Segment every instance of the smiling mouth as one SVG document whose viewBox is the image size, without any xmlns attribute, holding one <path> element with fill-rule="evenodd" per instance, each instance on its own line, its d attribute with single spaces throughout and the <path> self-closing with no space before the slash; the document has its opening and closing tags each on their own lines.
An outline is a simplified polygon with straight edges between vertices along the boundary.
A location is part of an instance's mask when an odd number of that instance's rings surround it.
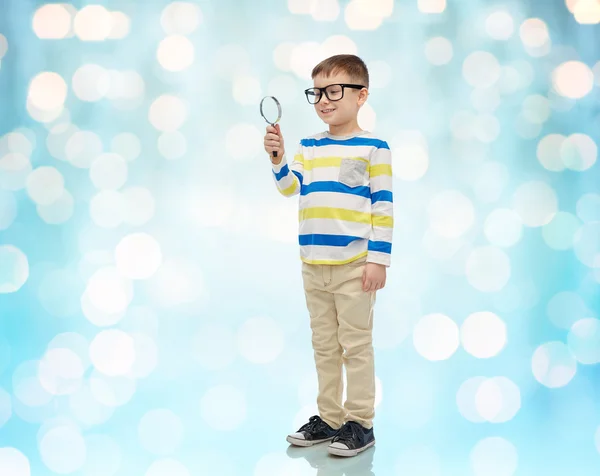
<svg viewBox="0 0 600 476">
<path fill-rule="evenodd" d="M 330 113 L 336 110 L 334 109 L 325 109 L 320 112 L 325 113 Z"/>
</svg>

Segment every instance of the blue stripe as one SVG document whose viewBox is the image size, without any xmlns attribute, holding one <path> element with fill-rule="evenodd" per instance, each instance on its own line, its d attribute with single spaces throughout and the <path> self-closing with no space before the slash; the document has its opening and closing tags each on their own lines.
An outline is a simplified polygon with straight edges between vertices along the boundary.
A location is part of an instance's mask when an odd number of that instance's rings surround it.
<svg viewBox="0 0 600 476">
<path fill-rule="evenodd" d="M 303 175 L 296 171 L 292 171 L 296 177 L 297 177 L 299 181 L 301 186 L 302 186 L 303 180 Z"/>
<path fill-rule="evenodd" d="M 323 246 L 337 246 L 342 247 L 346 246 L 355 241 L 363 239 L 359 237 L 342 235 L 309 234 L 305 234 L 303 235 L 299 235 L 299 242 L 300 246 L 312 245 Z"/>
<path fill-rule="evenodd" d="M 388 242 L 380 241 L 369 241 L 368 246 L 368 251 L 380 252 L 384 253 L 391 254 L 392 246 L 392 244 Z"/>
<path fill-rule="evenodd" d="M 302 187 L 301 191 L 301 195 L 307 195 L 314 192 L 335 192 L 356 195 L 371 199 L 370 187 L 366 186 L 351 187 L 336 181 L 318 181 Z"/>
<path fill-rule="evenodd" d="M 277 181 L 279 181 L 283 178 L 287 176 L 289 172 L 289 168 L 287 164 L 285 164 L 282 168 L 279 173 L 275 173 L 273 170 L 273 172 Z"/>
<path fill-rule="evenodd" d="M 301 139 L 301 145 L 305 147 L 317 146 L 335 145 L 358 146 L 373 146 L 377 148 L 389 149 L 388 144 L 384 141 L 377 139 L 361 137 L 354 137 L 354 138 L 343 140 L 338 140 L 329 138 L 315 139 Z"/>
<path fill-rule="evenodd" d="M 371 199 L 372 203 L 375 203 L 381 201 L 393 202 L 393 195 L 391 191 L 383 190 L 382 190 L 372 194 Z"/>
</svg>

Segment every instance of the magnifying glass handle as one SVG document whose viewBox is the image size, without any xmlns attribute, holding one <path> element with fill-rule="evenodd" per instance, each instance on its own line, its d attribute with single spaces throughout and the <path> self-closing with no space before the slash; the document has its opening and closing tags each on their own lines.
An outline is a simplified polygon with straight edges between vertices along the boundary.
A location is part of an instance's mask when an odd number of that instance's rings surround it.
<svg viewBox="0 0 600 476">
<path fill-rule="evenodd" d="M 278 154 L 278 152 L 277 151 L 273 151 L 273 157 L 276 158 Z"/>
</svg>

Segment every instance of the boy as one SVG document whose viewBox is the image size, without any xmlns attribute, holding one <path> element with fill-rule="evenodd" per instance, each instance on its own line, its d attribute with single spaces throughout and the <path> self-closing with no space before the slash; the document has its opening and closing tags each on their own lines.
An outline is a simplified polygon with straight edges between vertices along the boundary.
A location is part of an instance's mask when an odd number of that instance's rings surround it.
<svg viewBox="0 0 600 476">
<path fill-rule="evenodd" d="M 309 102 L 314 105 L 317 114 L 329 127 L 327 131 L 302 140 L 291 166 L 287 165 L 284 141 L 279 125 L 267 127 L 264 146 L 271 159 L 275 182 L 280 192 L 285 196 L 300 194 L 299 238 L 303 280 L 312 333 L 312 342 L 318 379 L 318 415 L 314 416 L 296 432 L 288 435 L 287 442 L 299 446 L 309 446 L 330 440 L 329 453 L 341 456 L 353 456 L 376 444 L 373 429 L 375 391 L 374 357 L 372 343 L 373 311 L 376 291 L 385 287 L 386 269 L 390 265 L 393 219 L 391 154 L 387 143 L 360 129 L 357 119 L 358 112 L 368 97 L 369 75 L 365 63 L 355 55 L 337 55 L 320 62 L 311 73 L 315 86 L 304 91 Z M 347 400 L 342 407 L 342 363 L 347 368 Z"/>
</svg>

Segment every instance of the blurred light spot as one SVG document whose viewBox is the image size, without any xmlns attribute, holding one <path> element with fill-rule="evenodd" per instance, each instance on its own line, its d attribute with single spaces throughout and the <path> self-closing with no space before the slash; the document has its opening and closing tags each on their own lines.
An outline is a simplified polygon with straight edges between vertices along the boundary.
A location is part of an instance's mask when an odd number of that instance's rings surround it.
<svg viewBox="0 0 600 476">
<path fill-rule="evenodd" d="M 245 421 L 247 412 L 247 406 L 245 397 L 243 393 L 235 387 L 230 385 L 220 385 L 209 389 L 202 398 L 200 404 L 201 415 L 206 424 L 212 429 L 222 431 L 231 431 L 236 429 Z"/>
<path fill-rule="evenodd" d="M 532 48 L 539 48 L 549 43 L 550 40 L 547 26 L 545 22 L 538 18 L 529 18 L 522 23 L 520 27 L 520 37 L 525 47 Z"/>
<path fill-rule="evenodd" d="M 139 138 L 133 133 L 124 132 L 117 135 L 111 140 L 111 152 L 115 153 L 123 157 L 128 161 L 133 161 L 141 154 L 141 144 Z"/>
<path fill-rule="evenodd" d="M 184 430 L 182 420 L 174 413 L 168 409 L 156 409 L 147 412 L 141 419 L 138 428 L 138 436 L 142 447 L 150 453 L 163 456 L 172 454 L 179 448 L 184 436 Z"/>
<path fill-rule="evenodd" d="M 0 429 L 11 419 L 12 413 L 11 395 L 7 392 L 4 389 L 0 388 Z M 1 466 L 1 460 L 0 463 L 0 469 L 2 469 Z"/>
<path fill-rule="evenodd" d="M 111 33 L 113 22 L 111 14 L 104 6 L 98 5 L 87 5 L 77 12 L 74 21 L 74 33 L 83 41 L 103 41 L 107 39 Z"/>
<path fill-rule="evenodd" d="M 478 88 L 473 90 L 470 96 L 474 108 L 481 112 L 486 112 L 490 113 L 496 110 L 500 104 L 501 100 L 499 92 L 497 88 L 483 89 Z M 499 127 L 495 125 L 496 130 Z"/>
<path fill-rule="evenodd" d="M 466 243 L 460 239 L 449 239 L 441 236 L 429 229 L 428 228 L 423 237 L 422 244 L 429 256 L 435 259 L 442 260 L 449 260 L 458 253 L 461 248 Z"/>
<path fill-rule="evenodd" d="M 46 145 L 51 156 L 60 160 L 68 160 L 66 153 L 66 146 L 70 138 L 79 130 L 75 125 L 68 123 L 52 126 L 46 139 Z"/>
<path fill-rule="evenodd" d="M 485 143 L 490 143 L 496 140 L 500 133 L 500 123 L 496 117 L 490 114 L 482 114 L 474 118 L 474 134 L 477 139 Z"/>
<path fill-rule="evenodd" d="M 428 314 L 421 318 L 414 327 L 413 332 L 413 344 L 417 352 L 423 357 L 429 360 L 434 361 L 447 360 L 453 355 L 459 346 L 459 329 L 456 323 L 450 318 L 442 314 Z"/>
<path fill-rule="evenodd" d="M 94 338 L 90 345 L 90 356 L 93 366 L 100 372 L 108 376 L 113 376 L 124 375 L 130 372 L 135 360 L 135 356 L 134 341 L 130 335 L 122 331 L 115 329 L 100 331 Z"/>
<path fill-rule="evenodd" d="M 162 95 L 155 100 L 151 105 L 149 111 L 149 119 L 151 124 L 157 129 L 164 132 L 169 131 L 174 131 L 180 128 L 184 123 L 188 115 L 188 108 L 184 101 L 178 97 L 170 95 Z"/>
<path fill-rule="evenodd" d="M 144 476 L 162 476 L 166 475 L 173 476 L 190 476 L 190 473 L 186 467 L 180 462 L 174 459 L 166 458 L 168 459 L 164 459 L 158 460 L 152 463 L 148 469 L 144 474 Z"/>
<path fill-rule="evenodd" d="M 31 361 L 25 361 L 20 363 L 13 373 L 12 380 L 12 388 L 15 397 L 28 407 L 40 407 L 49 403 L 53 399 L 52 395 L 41 386 L 38 376 L 39 361 Z"/>
<path fill-rule="evenodd" d="M 474 220 L 474 207 L 470 200 L 460 192 L 455 190 L 446 190 L 436 194 L 429 203 L 427 210 L 429 218 L 430 227 L 438 234 L 447 238 L 456 238 L 461 236 L 467 232 L 473 224 Z"/>
<path fill-rule="evenodd" d="M 600 258 L 600 222 L 591 222 L 583 224 L 575 234 L 574 243 L 574 248 L 577 259 L 586 266 L 592 268 L 598 267 L 598 263 Z"/>
<path fill-rule="evenodd" d="M 507 338 L 506 325 L 502 319 L 492 312 L 485 311 L 473 313 L 467 317 L 461 326 L 460 332 L 462 345 L 467 352 L 475 357 L 482 359 L 496 356 L 505 347 Z"/>
<path fill-rule="evenodd" d="M 2 447 L 0 450 L 0 474 L 8 476 L 31 476 L 31 470 L 29 461 L 25 455 L 18 450 L 12 447 Z"/>
<path fill-rule="evenodd" d="M 188 68 L 194 63 L 195 51 L 193 43 L 185 36 L 177 35 L 173 35 L 167 37 L 160 42 L 157 51 L 157 58 L 161 66 L 166 70 L 174 72 L 182 71 Z"/>
<path fill-rule="evenodd" d="M 42 387 L 48 392 L 53 395 L 68 395 L 73 393 L 78 390 L 81 385 L 81 380 L 85 370 L 82 362 L 78 355 L 70 349 L 54 348 L 48 350 L 44 356 L 40 361 L 38 375 Z"/>
<path fill-rule="evenodd" d="M 429 167 L 429 159 L 427 149 L 417 144 L 406 143 L 394 149 L 393 158 L 393 171 L 395 176 L 403 180 L 412 181 L 418 180 L 424 176 Z"/>
<path fill-rule="evenodd" d="M 389 63 L 381 60 L 371 62 L 369 65 L 370 85 L 371 89 L 385 88 L 391 83 L 392 77 L 392 69 Z"/>
<path fill-rule="evenodd" d="M 124 311 L 108 311 L 97 308 L 91 300 L 89 294 L 86 290 L 81 297 L 81 309 L 85 318 L 95 325 L 101 327 L 111 326 L 119 322 L 124 316 Z"/>
<path fill-rule="evenodd" d="M 156 368 L 158 363 L 158 350 L 155 341 L 150 337 L 140 333 L 136 333 L 132 335 L 134 340 L 135 360 L 130 375 L 133 378 L 140 379 L 148 377 Z"/>
<path fill-rule="evenodd" d="M 591 25 L 600 23 L 600 2 L 597 0 L 578 0 L 574 7 L 573 12 L 575 20 L 580 24 L 584 24 Z"/>
<path fill-rule="evenodd" d="M 540 95 L 530 95 L 523 101 L 523 117 L 534 124 L 543 124 L 550 116 L 550 104 L 547 97 Z"/>
<path fill-rule="evenodd" d="M 295 103 L 300 97 L 299 89 L 295 78 L 288 75 L 280 75 L 273 78 L 269 83 L 267 87 L 267 94 L 277 97 L 281 103 Z"/>
<path fill-rule="evenodd" d="M 200 271 L 192 264 L 188 262 L 178 262 L 169 260 L 163 263 L 152 278 L 149 286 L 151 290 L 152 298 L 160 305 L 167 308 L 175 307 L 184 304 L 188 304 L 207 299 L 208 294 L 204 284 L 205 280 Z"/>
<path fill-rule="evenodd" d="M 166 34 L 171 35 L 177 34 L 184 35 L 188 35 L 194 32 L 202 20 L 202 13 L 197 5 L 192 3 L 175 1 L 171 3 L 164 8 L 161 14 L 160 22 L 163 29 Z"/>
<path fill-rule="evenodd" d="M 448 64 L 451 60 L 453 56 L 453 47 L 451 41 L 444 37 L 435 37 L 428 40 L 425 46 L 425 55 L 427 59 L 431 64 L 439 66 L 441 65 Z"/>
<path fill-rule="evenodd" d="M 538 181 L 531 181 L 523 184 L 518 187 L 513 196 L 514 209 L 519 215 L 524 225 L 531 227 L 537 227 L 542 226 L 550 222 L 557 212 L 557 197 L 555 192 L 549 185 L 544 182 Z"/>
<path fill-rule="evenodd" d="M 55 225 L 62 224 L 69 220 L 72 216 L 74 211 L 74 197 L 66 190 L 64 190 L 60 197 L 49 205 L 37 205 L 36 210 L 41 219 L 48 224 Z"/>
<path fill-rule="evenodd" d="M 511 273 L 511 266 L 509 258 L 506 253 L 499 248 L 492 246 L 483 246 L 474 249 L 470 254 L 466 262 L 465 271 L 469 284 L 479 291 L 486 292 L 495 292 L 499 291 L 508 283 Z"/>
<path fill-rule="evenodd" d="M 446 8 L 446 0 L 418 0 L 418 7 L 421 12 L 429 14 L 436 14 L 443 13 Z"/>
<path fill-rule="evenodd" d="M 365 103 L 359 110 L 357 119 L 360 127 L 365 130 L 372 131 L 376 130 L 376 114 L 373 108 L 369 103 Z"/>
<path fill-rule="evenodd" d="M 121 465 L 122 455 L 120 447 L 109 435 L 99 434 L 85 435 L 86 455 L 86 460 L 83 469 L 83 476 L 114 476 L 119 470 Z"/>
<path fill-rule="evenodd" d="M 243 105 L 254 105 L 260 102 L 262 94 L 262 89 L 259 81 L 256 77 L 244 75 L 245 76 L 239 76 L 234 78 L 232 88 L 232 95 L 236 102 Z"/>
<path fill-rule="evenodd" d="M 347 26 L 352 30 L 374 30 L 381 26 L 384 16 L 388 16 L 393 12 L 393 0 L 379 0 L 375 1 L 359 0 L 351 0 L 346 6 L 344 18 Z M 387 13 L 386 15 L 382 13 Z"/>
<path fill-rule="evenodd" d="M 587 222 L 600 221 L 600 194 L 594 193 L 588 193 L 581 196 L 577 202 L 576 207 L 576 211 L 577 215 L 583 222 Z"/>
<path fill-rule="evenodd" d="M 512 210 L 503 208 L 499 208 L 492 211 L 485 220 L 484 227 L 484 233 L 489 242 L 493 245 L 501 247 L 510 247 L 515 245 L 521 240 L 522 234 L 522 223 L 518 214 Z"/>
<path fill-rule="evenodd" d="M 241 355 L 250 362 L 257 364 L 265 364 L 275 361 L 284 349 L 285 341 L 284 335 L 278 323 L 272 319 L 264 317 L 259 317 L 246 320 L 238 331 L 237 338 L 238 349 Z"/>
<path fill-rule="evenodd" d="M 108 74 L 110 78 L 110 87 L 106 93 L 106 97 L 111 100 L 114 107 L 121 110 L 130 110 L 142 105 L 145 89 L 145 83 L 140 73 L 134 70 L 119 71 L 115 70 L 108 70 Z"/>
<path fill-rule="evenodd" d="M 164 158 L 168 160 L 175 160 L 184 156 L 187 152 L 187 144 L 186 137 L 179 131 L 164 132 L 159 136 L 157 144 L 159 151 Z"/>
<path fill-rule="evenodd" d="M 29 157 L 35 147 L 35 134 L 24 128 L 22 133 L 17 131 L 10 132 L 0 137 L 0 155 L 12 152 L 21 154 Z M 25 131 L 29 131 L 28 135 L 25 135 Z M 29 132 L 31 134 L 28 138 Z"/>
<path fill-rule="evenodd" d="M 130 187 L 122 190 L 122 199 L 124 202 L 124 214 L 123 221 L 129 225 L 140 226 L 148 222 L 154 216 L 155 208 L 155 201 L 150 191 L 143 187 Z"/>
<path fill-rule="evenodd" d="M 504 423 L 514 418 L 516 414 L 521 407 L 521 399 L 519 387 L 506 377 L 494 377 L 494 378 L 484 380 L 477 389 L 475 396 L 475 403 L 478 413 L 487 421 L 493 423 Z"/>
<path fill-rule="evenodd" d="M 464 60 L 462 68 L 463 75 L 468 84 L 477 88 L 488 88 L 494 85 L 500 77 L 501 73 L 500 65 L 496 57 L 491 53 L 484 51 L 477 51 L 472 53 Z"/>
<path fill-rule="evenodd" d="M 107 38 L 114 39 L 123 39 L 129 34 L 130 30 L 131 21 L 129 17 L 124 13 L 119 11 L 114 11 L 110 13 L 111 19 L 111 27 Z"/>
<path fill-rule="evenodd" d="M 89 384 L 91 394 L 96 401 L 107 407 L 116 407 L 123 406 L 130 402 L 136 391 L 136 381 L 128 376 L 107 376 L 95 371 L 90 377 Z M 136 361 L 138 356 L 136 355 Z"/>
<path fill-rule="evenodd" d="M 453 116 L 451 120 L 450 126 L 452 133 L 457 139 L 464 140 L 472 139 L 474 134 L 474 130 L 476 127 L 476 116 L 472 112 L 458 110 Z"/>
<path fill-rule="evenodd" d="M 0 245 L 0 275 L 0 294 L 5 293 L 12 293 L 18 291 L 25 283 L 29 276 L 29 265 L 26 255 L 19 249 L 12 245 Z"/>
<path fill-rule="evenodd" d="M 116 190 L 122 187 L 126 182 L 128 174 L 127 164 L 124 158 L 117 154 L 113 153 L 105 153 L 96 158 L 92 163 L 90 169 L 90 177 L 95 187 L 101 190 Z"/>
<path fill-rule="evenodd" d="M 343 35 L 334 35 L 327 38 L 321 45 L 321 50 L 324 55 L 328 57 L 340 54 L 358 54 L 358 48 L 356 44 L 352 39 L 347 36 Z"/>
<path fill-rule="evenodd" d="M 74 166 L 80 168 L 89 168 L 93 162 L 103 151 L 103 145 L 101 139 L 96 133 L 89 131 L 75 131 L 69 138 L 66 143 L 65 150 L 65 158 Z"/>
<path fill-rule="evenodd" d="M 512 37 L 515 28 L 514 21 L 511 15 L 507 10 L 499 9 L 488 15 L 485 21 L 485 28 L 488 35 L 495 40 L 507 41 Z"/>
<path fill-rule="evenodd" d="M 103 404 L 97 401 L 91 393 L 89 384 L 85 382 L 76 393 L 69 396 L 69 407 L 72 414 L 77 420 L 85 425 L 101 425 L 110 419 L 114 413 L 114 409 Z"/>
<path fill-rule="evenodd" d="M 320 44 L 316 42 L 304 42 L 295 46 L 291 54 L 290 63 L 292 71 L 300 78 L 308 81 L 312 80 L 311 76 L 312 70 L 316 64 L 323 60 L 326 56 Z"/>
<path fill-rule="evenodd" d="M 235 335 L 229 327 L 223 324 L 211 323 L 203 325 L 198 331 L 191 341 L 191 353 L 201 366 L 203 368 L 209 370 L 222 370 L 228 367 L 235 360 L 236 354 L 236 344 Z"/>
<path fill-rule="evenodd" d="M 584 97 L 592 90 L 594 83 L 594 75 L 591 69 L 585 64 L 579 61 L 567 61 L 556 67 L 552 73 L 552 84 L 557 93 L 568 98 L 575 99 L 579 99 Z"/>
<path fill-rule="evenodd" d="M 504 189 L 508 182 L 509 176 L 508 168 L 503 163 L 499 162 L 490 161 L 482 164 L 476 174 L 472 184 L 474 192 L 478 199 L 485 203 L 492 203 L 498 201 L 502 195 Z"/>
<path fill-rule="evenodd" d="M 320 0 L 316 2 L 311 2 L 310 7 L 310 13 L 314 20 L 318 21 L 327 22 L 332 22 L 336 20 L 339 16 L 340 12 L 340 8 L 338 0 Z"/>
<path fill-rule="evenodd" d="M 567 168 L 577 171 L 585 171 L 595 164 L 598 153 L 597 145 L 591 137 L 585 134 L 572 134 L 563 141 L 560 146 L 560 155 L 563 162 Z"/>
<path fill-rule="evenodd" d="M 574 292 L 564 291 L 556 294 L 550 299 L 547 305 L 546 311 L 553 324 L 562 329 L 569 329 L 573 326 L 575 322 L 588 316 L 592 313 L 587 307 L 581 296 Z"/>
<path fill-rule="evenodd" d="M 160 246 L 156 240 L 150 235 L 146 233 L 134 233 L 126 236 L 120 240 L 115 249 L 115 260 L 118 271 L 124 276 L 130 279 L 147 279 L 154 275 L 162 261 L 162 254 Z"/>
<path fill-rule="evenodd" d="M 104 68 L 96 64 L 85 64 L 77 69 L 72 78 L 72 86 L 75 94 L 80 100 L 91 102 L 98 101 L 106 95 L 110 87 L 110 76 Z"/>
<path fill-rule="evenodd" d="M 282 71 L 288 72 L 292 71 L 291 62 L 291 57 L 296 45 L 290 42 L 283 42 L 276 47 L 273 52 L 273 60 L 278 69 Z"/>
<path fill-rule="evenodd" d="M 583 364 L 593 364 L 600 363 L 600 320 L 593 318 L 585 318 L 579 320 L 573 324 L 568 335 L 568 344 L 569 348 L 577 360 Z"/>
<path fill-rule="evenodd" d="M 30 198 L 39 205 L 50 205 L 63 195 L 64 191 L 64 179 L 62 175 L 56 168 L 49 166 L 43 166 L 37 168 L 30 173 L 26 181 L 26 186 L 27 192 Z"/>
<path fill-rule="evenodd" d="M 8 50 L 8 42 L 5 36 L 1 34 L 0 35 L 0 60 L 4 57 Z"/>
<path fill-rule="evenodd" d="M 46 4 L 37 9 L 33 17 L 32 26 L 35 33 L 40 39 L 59 39 L 66 38 L 71 32 L 71 26 L 72 20 L 71 13 L 66 9 L 64 5 L 58 4 Z"/>
<path fill-rule="evenodd" d="M 549 223 L 543 226 L 542 231 L 542 235 L 544 240 L 549 247 L 555 250 L 567 250 L 573 246 L 574 238 L 581 225 L 581 223 L 577 217 L 567 212 L 558 212 Z"/>
<path fill-rule="evenodd" d="M 116 268 L 108 267 L 104 267 L 95 272 L 90 279 L 87 286 L 86 291 L 92 305 L 102 311 L 109 313 L 118 313 L 124 311 L 130 303 L 133 297 L 133 290 L 131 282 L 122 276 Z"/>
<path fill-rule="evenodd" d="M 263 136 L 259 130 L 254 124 L 241 123 L 233 126 L 227 132 L 225 140 L 225 146 L 228 154 L 235 159 L 240 160 L 247 160 L 257 157 L 263 148 L 262 147 Z"/>
<path fill-rule="evenodd" d="M 52 111 L 62 107 L 66 99 L 67 91 L 67 85 L 62 77 L 58 73 L 52 72 L 43 72 L 36 75 L 29 84 L 28 99 L 36 108 L 45 111 Z"/>
<path fill-rule="evenodd" d="M 90 203 L 90 216 L 95 224 L 103 228 L 114 228 L 120 225 L 123 221 L 126 215 L 127 202 L 122 194 L 116 191 L 110 190 L 104 190 L 96 194 L 92 199 Z"/>
<path fill-rule="evenodd" d="M 419 445 L 412 445 L 402 450 L 395 464 L 395 474 L 404 474 L 412 476 L 441 476 L 441 464 L 439 456 L 434 450 L 427 446 Z"/>
<path fill-rule="evenodd" d="M 513 444 L 501 437 L 489 437 L 479 441 L 474 447 L 470 454 L 470 462 L 474 476 L 513 476 L 517 470 L 518 462 L 518 456 L 517 451 Z"/>
<path fill-rule="evenodd" d="M 11 226 L 15 219 L 18 211 L 17 206 L 17 202 L 12 193 L 7 191 L 0 190 L 0 231 L 8 229 Z"/>
<path fill-rule="evenodd" d="M 557 172 L 564 170 L 565 167 L 561 155 L 562 146 L 567 137 L 561 134 L 548 134 L 539 141 L 537 148 L 537 157 L 542 166 L 548 170 Z"/>
<path fill-rule="evenodd" d="M 156 313 L 150 306 L 138 306 L 129 307 L 126 317 L 121 326 L 122 329 L 130 333 L 142 333 L 151 337 L 156 338 L 158 337 L 158 330 L 159 326 L 158 321 L 158 317 Z"/>
<path fill-rule="evenodd" d="M 568 384 L 574 376 L 577 370 L 577 363 L 575 358 L 567 346 L 561 342 L 555 341 L 541 345 L 537 348 L 532 357 L 532 371 L 535 378 L 538 382 L 547 387 L 552 388 L 562 387 Z"/>
<path fill-rule="evenodd" d="M 61 474 L 69 474 L 80 470 L 85 463 L 86 457 L 86 449 L 85 442 L 79 431 L 69 426 L 59 426 L 48 431 L 42 438 L 39 444 L 39 449 L 42 460 L 45 466 L 53 472 Z"/>
<path fill-rule="evenodd" d="M 476 404 L 476 399 L 477 392 L 480 387 L 487 379 L 484 377 L 474 377 L 465 381 L 458 390 L 456 396 L 456 403 L 459 411 L 462 416 L 469 421 L 475 423 L 483 423 L 485 420 L 478 410 Z"/>
<path fill-rule="evenodd" d="M 57 335 L 51 340 L 46 349 L 67 349 L 75 353 L 81 362 L 84 370 L 87 370 L 90 365 L 88 352 L 89 346 L 87 339 L 80 334 L 73 332 L 66 332 Z"/>
<path fill-rule="evenodd" d="M 251 59 L 249 53 L 241 45 L 233 44 L 220 47 L 216 52 L 214 58 L 214 68 L 217 75 L 223 79 L 229 80 L 238 75 L 249 73 L 251 69 Z"/>
</svg>

